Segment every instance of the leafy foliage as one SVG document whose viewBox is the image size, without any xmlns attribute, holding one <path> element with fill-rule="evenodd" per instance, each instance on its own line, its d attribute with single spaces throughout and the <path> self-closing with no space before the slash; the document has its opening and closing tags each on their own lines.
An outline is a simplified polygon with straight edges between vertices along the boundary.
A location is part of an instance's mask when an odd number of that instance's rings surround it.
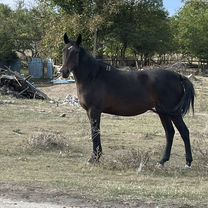
<svg viewBox="0 0 208 208">
<path fill-rule="evenodd" d="M 1 20 L 0 31 L 0 41 L 1 45 L 0 52 L 0 60 L 8 61 L 16 58 L 16 53 L 14 52 L 19 52 L 25 55 L 25 50 L 31 50 L 33 56 L 38 56 L 38 43 L 41 38 L 42 31 L 41 27 L 41 23 L 38 22 L 37 14 L 35 9 L 29 10 L 25 8 L 21 0 L 18 6 L 13 12 L 8 6 L 1 4 L 0 7 L 0 16 Z"/>
<path fill-rule="evenodd" d="M 15 54 L 13 51 L 13 42 L 11 39 L 11 35 L 12 31 L 10 27 L 10 23 L 11 21 L 9 17 L 12 15 L 12 11 L 8 6 L 1 4 L 0 5 L 0 17 L 1 21 L 0 28 L 0 61 L 6 61 L 6 62 L 11 60 L 11 59 L 15 58 Z"/>
<path fill-rule="evenodd" d="M 164 8 L 162 0 L 88 0 L 84 1 L 80 0 L 37 0 L 37 6 L 29 9 L 24 6 L 24 1 L 20 0 L 16 10 L 12 10 L 7 6 L 0 4 L 0 11 L 1 22 L 0 29 L 0 60 L 7 60 L 15 58 L 15 51 L 21 52 L 24 56 L 26 50 L 30 49 L 32 56 L 51 57 L 61 63 L 61 50 L 63 46 L 62 36 L 66 31 L 73 40 L 81 32 L 84 38 L 83 44 L 90 50 L 97 53 L 99 57 L 107 56 L 124 58 L 127 56 L 137 55 L 144 63 L 154 55 L 161 55 L 173 53 L 180 53 L 195 57 L 202 59 L 208 59 L 208 24 L 208 3 L 204 0 L 199 1 L 191 0 L 186 0 L 184 6 L 176 16 L 170 18 Z"/>
<path fill-rule="evenodd" d="M 196 1 L 192 0 L 190 1 L 186 1 L 184 8 L 181 11 L 176 18 L 177 32 L 176 39 L 177 37 L 179 45 L 181 45 L 181 49 L 182 53 L 194 56 L 203 59 L 208 59 L 208 29 L 207 31 L 208 25 L 208 3 L 206 0 Z"/>
</svg>

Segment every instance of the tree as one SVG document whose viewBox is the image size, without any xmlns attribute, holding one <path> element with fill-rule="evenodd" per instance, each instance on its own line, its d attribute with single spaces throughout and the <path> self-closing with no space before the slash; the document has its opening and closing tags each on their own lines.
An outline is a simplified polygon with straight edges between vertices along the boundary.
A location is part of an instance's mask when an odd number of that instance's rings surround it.
<svg viewBox="0 0 208 208">
<path fill-rule="evenodd" d="M 137 15 L 136 19 L 139 21 L 137 21 L 136 30 L 136 36 L 132 45 L 136 52 L 141 55 L 141 58 L 144 62 L 145 65 L 146 63 L 150 57 L 156 53 L 159 54 L 164 54 L 170 51 L 170 46 L 171 35 L 170 28 L 170 22 L 166 12 L 162 6 L 162 1 L 142 1 L 142 3 L 138 4 L 137 5 Z"/>
<path fill-rule="evenodd" d="M 109 18 L 110 14 L 116 11 L 117 5 L 119 5 L 122 0 L 85 0 L 87 1 L 79 0 L 64 0 L 60 1 L 56 0 L 40 0 L 43 2 L 50 2 L 52 6 L 56 6 L 58 12 L 65 16 L 65 13 L 69 17 L 69 21 L 71 25 L 67 25 L 66 29 L 71 33 L 78 35 L 80 33 L 84 33 L 87 42 L 89 47 L 93 46 L 94 55 L 96 55 L 97 47 L 97 42 L 99 34 L 102 34 L 102 31 L 106 29 L 110 23 Z"/>
<path fill-rule="evenodd" d="M 161 0 L 132 0 L 130 1 L 126 1 L 121 5 L 119 7 L 118 12 L 114 15 L 112 20 L 113 22 L 111 26 L 109 31 L 111 36 L 121 43 L 121 57 L 124 58 L 127 47 L 132 48 L 135 53 L 139 54 L 145 60 L 150 57 L 156 53 L 163 54 L 170 51 L 171 36 L 170 21 L 164 8 Z"/>
<path fill-rule="evenodd" d="M 19 1 L 18 6 L 14 12 L 13 13 L 11 25 L 12 35 L 13 39 L 15 42 L 15 50 L 23 54 L 25 54 L 26 49 L 27 50 L 31 50 L 32 54 L 32 56 L 38 56 L 38 44 L 41 39 L 42 35 L 42 30 L 41 25 L 42 27 L 41 20 L 40 22 L 37 14 L 37 10 L 35 8 L 28 10 L 24 5 L 24 1 Z"/>
<path fill-rule="evenodd" d="M 12 36 L 11 30 L 10 27 L 10 21 L 11 23 L 10 17 L 11 17 L 13 13 L 11 9 L 7 6 L 3 4 L 0 4 L 0 17 L 1 21 L 0 28 L 0 61 L 5 62 L 9 62 L 15 58 L 16 58 L 16 56 L 14 52 L 14 42 L 11 36 Z"/>
<path fill-rule="evenodd" d="M 38 21 L 35 8 L 30 10 L 24 7 L 24 1 L 20 0 L 16 9 L 12 11 L 8 6 L 1 4 L 0 7 L 0 16 L 1 20 L 0 31 L 0 43 L 1 47 L 0 54 L 0 58 L 6 60 L 11 60 L 16 58 L 16 51 L 27 57 L 25 53 L 26 50 L 30 50 L 32 52 L 32 56 L 38 56 L 38 44 L 41 39 L 42 33 L 41 23 Z"/>
<path fill-rule="evenodd" d="M 178 39 L 178 45 L 180 45 L 181 52 L 190 56 L 198 57 L 199 58 L 208 60 L 208 29 L 207 31 L 208 25 L 208 2 L 205 0 L 196 1 L 194 0 L 188 0 L 190 1 L 185 1 L 185 5 L 179 13 L 175 20 L 177 25 L 177 32 L 175 37 Z"/>
<path fill-rule="evenodd" d="M 136 9 L 135 4 L 132 0 L 132 2 L 127 1 L 118 6 L 118 12 L 113 15 L 112 20 L 113 23 L 109 29 L 109 33 L 112 39 L 114 39 L 121 43 L 120 53 L 120 57 L 123 59 L 125 58 L 126 50 L 127 48 L 134 39 L 136 35 L 136 26 L 137 22 L 136 17 Z"/>
</svg>

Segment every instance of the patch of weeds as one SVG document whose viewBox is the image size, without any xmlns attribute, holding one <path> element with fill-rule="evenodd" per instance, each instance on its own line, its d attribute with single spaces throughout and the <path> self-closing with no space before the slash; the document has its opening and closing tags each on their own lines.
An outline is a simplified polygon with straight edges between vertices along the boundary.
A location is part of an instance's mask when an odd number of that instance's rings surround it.
<svg viewBox="0 0 208 208">
<path fill-rule="evenodd" d="M 137 149 L 131 149 L 127 151 L 124 150 L 120 151 L 116 151 L 113 156 L 109 157 L 104 157 L 102 163 L 104 168 L 111 170 L 120 170 L 135 169 L 139 172 L 143 171 L 143 170 L 150 161 L 151 160 L 152 151 L 145 151 Z"/>
<path fill-rule="evenodd" d="M 201 135 L 200 138 L 195 139 L 193 145 L 193 153 L 195 157 L 195 160 L 197 160 L 197 163 L 194 165 L 197 167 L 198 171 L 203 172 L 208 172 L 208 142 L 207 137 L 208 135 L 204 133 L 204 134 Z"/>
<path fill-rule="evenodd" d="M 101 165 L 103 168 L 108 170 L 127 171 L 130 169 L 134 169 L 137 174 L 141 174 L 145 175 L 171 177 L 187 176 L 193 173 L 190 173 L 192 172 L 188 170 L 183 166 L 179 166 L 175 165 L 175 161 L 165 163 L 165 167 L 159 166 L 158 161 L 162 155 L 160 154 L 164 151 L 164 146 L 160 145 L 156 147 L 148 150 L 136 149 L 133 148 L 129 150 L 117 150 L 110 156 L 106 156 L 104 155 L 101 161 Z"/>
<path fill-rule="evenodd" d="M 52 151 L 57 150 L 61 151 L 65 151 L 69 149 L 69 143 L 68 139 L 59 133 L 57 132 L 51 132 L 46 131 L 42 132 L 38 132 L 37 134 L 30 136 L 32 137 L 27 140 L 29 147 L 30 147 L 35 150 Z"/>
<path fill-rule="evenodd" d="M 29 139 L 25 140 L 21 144 L 22 149 L 25 155 L 26 154 L 32 154 L 38 152 L 43 152 L 41 153 L 48 152 L 53 152 L 59 156 L 57 157 L 68 158 L 79 158 L 83 156 L 83 150 L 82 146 L 74 144 L 70 139 L 66 137 L 59 132 L 56 132 L 48 130 L 40 130 L 42 131 L 38 132 L 30 137 Z"/>
</svg>

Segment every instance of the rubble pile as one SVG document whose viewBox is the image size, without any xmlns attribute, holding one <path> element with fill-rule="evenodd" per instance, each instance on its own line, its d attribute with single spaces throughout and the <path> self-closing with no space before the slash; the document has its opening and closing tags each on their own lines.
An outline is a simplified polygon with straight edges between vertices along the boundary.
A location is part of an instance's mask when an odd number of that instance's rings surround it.
<svg viewBox="0 0 208 208">
<path fill-rule="evenodd" d="M 6 95 L 10 95 L 14 96 L 18 98 L 36 99 L 40 99 L 44 100 L 49 99 L 47 95 L 35 87 L 29 80 L 31 77 L 32 76 L 25 77 L 19 73 L 15 71 L 11 71 L 10 69 L 4 69 L 0 68 L 0 93 Z"/>
</svg>

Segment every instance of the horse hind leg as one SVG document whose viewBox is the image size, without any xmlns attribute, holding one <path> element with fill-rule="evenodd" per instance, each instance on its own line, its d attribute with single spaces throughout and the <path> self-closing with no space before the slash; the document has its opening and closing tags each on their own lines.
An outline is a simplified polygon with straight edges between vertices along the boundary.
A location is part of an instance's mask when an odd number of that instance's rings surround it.
<svg viewBox="0 0 208 208">
<path fill-rule="evenodd" d="M 171 119 L 168 115 L 160 114 L 159 115 L 160 119 L 165 131 L 166 137 L 166 145 L 163 157 L 162 158 L 159 163 L 160 164 L 163 166 L 165 162 L 169 161 L 170 156 L 171 152 L 172 145 L 173 141 L 173 139 L 175 132 Z"/>
<path fill-rule="evenodd" d="M 178 116 L 174 116 L 172 119 L 172 120 L 174 124 L 178 130 L 184 142 L 185 147 L 186 159 L 186 165 L 187 167 L 191 167 L 191 164 L 193 160 L 192 155 L 190 140 L 189 135 L 189 131 L 186 125 L 183 120 L 182 116 L 180 115 Z"/>
</svg>

